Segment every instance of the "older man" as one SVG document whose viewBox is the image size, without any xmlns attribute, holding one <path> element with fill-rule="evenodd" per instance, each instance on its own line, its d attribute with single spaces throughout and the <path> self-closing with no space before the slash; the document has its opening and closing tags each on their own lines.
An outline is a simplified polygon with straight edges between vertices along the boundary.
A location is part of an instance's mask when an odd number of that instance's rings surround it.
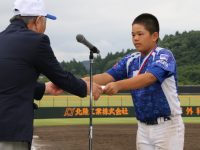
<svg viewBox="0 0 200 150">
<path fill-rule="evenodd" d="M 46 20 L 47 18 L 55 20 L 57 18 L 46 13 L 43 0 L 16 0 L 14 10 L 15 15 L 11 20 L 10 24 L 4 31 L 0 33 L 0 71 L 1 69 L 0 78 L 0 150 L 29 150 L 32 139 L 33 131 L 33 97 L 41 97 L 43 92 L 38 92 L 39 88 L 35 88 L 37 79 L 40 73 L 45 75 L 58 87 L 68 92 L 84 98 L 89 92 L 89 83 L 77 78 L 69 72 L 65 72 L 60 66 L 51 48 L 48 36 L 44 34 L 46 27 Z M 95 83 L 93 86 L 93 91 L 94 99 L 98 99 L 102 91 L 101 87 Z"/>
</svg>

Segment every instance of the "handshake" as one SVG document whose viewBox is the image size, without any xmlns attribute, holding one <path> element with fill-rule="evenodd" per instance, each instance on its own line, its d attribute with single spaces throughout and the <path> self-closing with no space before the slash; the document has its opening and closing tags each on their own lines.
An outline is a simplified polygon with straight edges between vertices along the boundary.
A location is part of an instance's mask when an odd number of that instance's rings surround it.
<svg viewBox="0 0 200 150">
<path fill-rule="evenodd" d="M 92 86 L 93 87 L 92 94 L 94 98 L 94 100 L 98 100 L 102 93 L 103 94 L 112 95 L 117 93 L 120 90 L 115 82 L 110 82 L 112 83 L 108 83 L 106 86 L 102 86 L 96 83 L 93 83 Z M 64 91 L 51 82 L 46 82 L 45 85 L 45 94 L 58 95 L 63 93 Z M 85 82 L 87 86 L 87 93 L 89 96 L 90 92 L 90 83 L 87 79 L 86 81 L 84 78 L 81 80 L 85 81 Z"/>
<path fill-rule="evenodd" d="M 98 100 L 98 99 L 102 93 L 104 93 L 105 86 L 101 86 L 95 83 L 93 83 L 92 88 L 93 86 L 92 93 L 92 94 L 94 98 L 94 100 Z M 90 94 L 90 83 L 91 82 L 85 81 L 87 85 L 87 94 Z"/>
</svg>

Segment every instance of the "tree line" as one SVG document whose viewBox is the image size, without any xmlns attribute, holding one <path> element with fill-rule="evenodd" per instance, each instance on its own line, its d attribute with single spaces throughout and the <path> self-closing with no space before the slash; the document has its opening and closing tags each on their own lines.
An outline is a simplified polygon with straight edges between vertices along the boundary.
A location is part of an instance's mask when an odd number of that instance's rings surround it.
<svg viewBox="0 0 200 150">
<path fill-rule="evenodd" d="M 163 39 L 160 39 L 158 45 L 161 47 L 170 49 L 173 53 L 177 63 L 178 80 L 178 84 L 181 85 L 199 85 L 200 83 L 200 31 L 192 31 L 180 33 L 178 31 L 173 35 L 165 35 Z M 98 55 L 94 58 L 93 73 L 94 74 L 100 73 L 104 72 L 110 68 L 115 64 L 124 56 L 136 50 L 133 49 L 126 49 L 128 50 L 123 50 L 115 53 L 109 52 L 105 58 L 103 58 L 99 55 Z M 89 61 L 85 61 L 81 62 L 74 59 L 68 62 L 63 61 L 59 64 L 63 67 L 63 69 L 72 73 L 78 77 L 82 77 L 90 75 L 89 74 Z M 48 79 L 43 76 L 40 76 L 40 80 L 43 81 L 47 81 Z"/>
</svg>

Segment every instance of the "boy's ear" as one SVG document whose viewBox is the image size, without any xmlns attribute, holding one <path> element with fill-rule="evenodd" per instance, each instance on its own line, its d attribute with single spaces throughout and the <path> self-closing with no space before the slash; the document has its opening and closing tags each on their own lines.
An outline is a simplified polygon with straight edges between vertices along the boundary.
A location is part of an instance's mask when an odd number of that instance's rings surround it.
<svg viewBox="0 0 200 150">
<path fill-rule="evenodd" d="M 157 42 L 159 38 L 159 33 L 158 32 L 154 32 L 152 35 L 153 39 L 153 41 Z"/>
</svg>

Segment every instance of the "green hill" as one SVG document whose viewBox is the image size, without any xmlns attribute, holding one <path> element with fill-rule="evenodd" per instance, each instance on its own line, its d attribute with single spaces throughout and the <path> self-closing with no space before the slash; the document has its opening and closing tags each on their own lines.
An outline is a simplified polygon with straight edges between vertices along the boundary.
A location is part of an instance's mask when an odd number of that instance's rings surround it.
<svg viewBox="0 0 200 150">
<path fill-rule="evenodd" d="M 176 33 L 175 35 L 167 35 L 161 40 L 159 44 L 161 47 L 165 47 L 171 49 L 176 59 L 177 63 L 178 73 L 179 85 L 199 85 L 200 83 L 200 36 L 200 31 L 191 31 L 189 32 L 185 32 L 181 33 L 177 32 Z"/>
<path fill-rule="evenodd" d="M 177 62 L 178 74 L 178 81 L 179 85 L 200 85 L 200 35 L 200 31 L 191 31 L 189 32 L 184 32 L 182 33 L 176 32 L 175 35 L 165 35 L 164 38 L 159 40 L 159 46 L 170 49 L 173 53 L 175 57 Z M 123 50 L 120 52 L 112 53 L 108 53 L 106 57 L 102 58 L 99 54 L 94 60 L 93 71 L 94 74 L 105 72 L 108 68 L 112 67 L 115 63 L 128 53 L 131 53 L 135 50 L 131 49 L 126 49 L 128 50 Z M 89 61 L 79 62 L 74 59 L 72 61 L 68 62 L 61 62 L 61 66 L 66 70 L 71 72 L 77 76 L 80 77 L 88 75 Z"/>
</svg>

